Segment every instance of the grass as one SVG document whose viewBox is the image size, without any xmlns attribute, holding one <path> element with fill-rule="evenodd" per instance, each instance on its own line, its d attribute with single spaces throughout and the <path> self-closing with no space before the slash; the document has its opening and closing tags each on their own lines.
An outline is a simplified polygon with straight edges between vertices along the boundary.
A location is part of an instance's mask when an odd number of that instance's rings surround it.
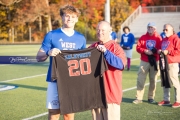
<svg viewBox="0 0 180 120">
<path fill-rule="evenodd" d="M 46 96 L 47 82 L 45 82 L 47 69 L 48 69 L 48 63 L 40 63 L 42 64 L 26 65 L 0 65 L 0 85 L 14 85 L 19 87 L 12 90 L 4 91 L 0 91 L 0 120 L 21 120 L 25 118 L 29 118 L 47 112 L 46 105 Z M 127 90 L 123 94 L 123 100 L 121 104 L 121 120 L 158 120 L 162 119 L 167 120 L 176 120 L 180 118 L 180 108 L 175 109 L 170 106 L 163 107 L 156 104 L 151 104 L 147 103 L 147 91 L 149 86 L 146 86 L 143 102 L 144 103 L 136 105 L 131 102 L 135 99 L 136 89 L 128 90 L 126 89 L 135 87 L 136 85 L 137 72 L 139 64 L 139 55 L 134 48 L 133 53 L 133 57 L 131 69 L 130 71 L 123 70 L 123 80 L 122 87 L 123 85 L 123 90 Z M 29 55 L 35 56 L 39 49 L 40 45 L 0 45 L 0 56 L 9 55 L 24 55 L 31 56 Z M 91 111 L 85 111 L 81 112 L 75 114 L 75 120 L 91 120 Z M 158 82 L 157 87 L 155 99 L 157 101 L 161 101 L 163 98 L 163 93 L 162 88 L 160 82 Z M 47 114 L 36 118 L 31 118 L 34 120 L 47 120 Z M 171 89 L 171 103 L 175 102 L 174 101 L 174 91 L 175 90 Z M 148 79 L 147 77 L 146 83 L 148 83 Z M 63 120 L 61 115 L 60 120 Z"/>
</svg>

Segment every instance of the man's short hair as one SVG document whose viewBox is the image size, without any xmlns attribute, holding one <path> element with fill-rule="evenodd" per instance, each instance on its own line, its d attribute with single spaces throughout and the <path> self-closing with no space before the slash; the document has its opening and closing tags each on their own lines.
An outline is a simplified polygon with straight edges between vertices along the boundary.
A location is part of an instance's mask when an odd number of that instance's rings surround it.
<svg viewBox="0 0 180 120">
<path fill-rule="evenodd" d="M 174 28 L 172 24 L 168 23 L 164 25 L 164 27 L 168 25 L 169 26 L 172 28 L 173 32 L 174 35 L 175 33 Z"/>
<path fill-rule="evenodd" d="M 73 13 L 77 15 L 79 17 L 80 16 L 80 12 L 79 9 L 78 9 L 71 5 L 66 5 L 61 8 L 60 9 L 60 16 L 62 16 L 67 13 L 73 14 L 71 13 Z"/>
</svg>

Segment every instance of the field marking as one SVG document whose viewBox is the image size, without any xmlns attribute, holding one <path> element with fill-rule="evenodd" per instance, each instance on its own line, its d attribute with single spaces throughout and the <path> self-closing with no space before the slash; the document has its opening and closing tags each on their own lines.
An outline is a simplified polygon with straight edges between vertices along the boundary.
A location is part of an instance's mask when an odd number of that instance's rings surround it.
<svg viewBox="0 0 180 120">
<path fill-rule="evenodd" d="M 17 88 L 17 86 L 11 86 L 7 85 L 9 86 L 5 86 L 1 87 L 0 85 L 0 92 L 3 91 L 9 90 Z"/>
<path fill-rule="evenodd" d="M 123 92 L 129 91 L 137 88 L 136 86 L 134 87 L 123 90 Z M 147 86 L 151 83 L 146 83 L 145 86 Z M 155 82 L 160 82 L 162 80 L 158 80 Z"/>
<path fill-rule="evenodd" d="M 12 79 L 1 81 L 0 80 L 0 84 L 2 82 L 8 82 L 20 80 L 25 79 L 37 77 L 46 75 L 48 74 L 41 74 L 37 75 L 25 77 Z"/>
<path fill-rule="evenodd" d="M 130 61 L 133 61 L 140 60 L 140 58 L 135 58 Z"/>
<path fill-rule="evenodd" d="M 40 117 L 48 114 L 48 112 L 47 112 L 34 116 L 27 118 L 21 119 L 24 120 L 32 120 L 32 119 Z"/>
<path fill-rule="evenodd" d="M 21 120 L 32 120 L 32 119 L 40 117 L 48 114 L 48 112 L 47 112 L 37 115 L 27 118 Z M 123 90 L 123 92 L 129 91 L 137 88 L 136 86 L 134 87 Z M 146 83 L 145 86 L 148 86 L 149 84 L 150 83 Z M 162 80 L 158 80 L 155 82 L 160 82 Z"/>
</svg>

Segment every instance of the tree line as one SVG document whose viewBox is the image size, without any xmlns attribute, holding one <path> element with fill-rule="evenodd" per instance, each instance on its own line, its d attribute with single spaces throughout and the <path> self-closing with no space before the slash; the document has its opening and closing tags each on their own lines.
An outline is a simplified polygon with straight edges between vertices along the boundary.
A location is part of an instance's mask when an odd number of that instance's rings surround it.
<svg viewBox="0 0 180 120">
<path fill-rule="evenodd" d="M 0 42 L 19 42 L 28 41 L 37 42 L 41 42 L 44 36 L 48 31 L 52 30 L 52 22 L 56 20 L 60 20 L 59 10 L 62 6 L 67 4 L 71 4 L 79 8 L 81 12 L 81 16 L 79 17 L 79 21 L 74 28 L 86 36 L 87 40 L 96 40 L 96 26 L 99 21 L 104 20 L 104 5 L 107 0 L 0 0 Z M 149 5 L 157 5 L 171 1 L 173 5 L 174 0 L 156 0 L 157 2 L 153 0 L 110 0 L 110 8 L 111 24 L 114 31 L 118 32 L 123 22 L 138 6 L 142 4 Z M 160 4 L 154 4 L 158 2 Z M 59 21 L 59 22 L 61 26 L 61 21 Z"/>
</svg>

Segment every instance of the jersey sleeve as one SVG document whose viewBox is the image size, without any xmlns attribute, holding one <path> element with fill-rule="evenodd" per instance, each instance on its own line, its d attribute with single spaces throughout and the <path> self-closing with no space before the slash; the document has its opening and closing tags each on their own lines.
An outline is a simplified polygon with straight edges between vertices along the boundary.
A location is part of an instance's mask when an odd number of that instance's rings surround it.
<svg viewBox="0 0 180 120">
<path fill-rule="evenodd" d="M 51 41 L 52 43 L 52 33 L 50 32 L 48 33 L 47 33 L 42 43 L 41 49 L 42 49 L 46 52 L 47 52 L 51 49 L 52 45 Z"/>
<path fill-rule="evenodd" d="M 121 58 L 120 58 L 116 56 L 111 52 L 108 50 L 106 51 L 104 56 L 108 63 L 112 66 L 118 69 L 123 69 L 123 64 Z"/>
<path fill-rule="evenodd" d="M 118 47 L 116 44 L 115 48 L 115 50 L 116 48 L 115 53 L 110 52 L 112 51 L 106 50 L 106 53 L 105 51 L 104 56 L 108 63 L 109 64 L 114 67 L 118 69 L 123 70 L 126 64 L 126 59 L 125 54 L 122 48 L 118 45 Z"/>
</svg>

